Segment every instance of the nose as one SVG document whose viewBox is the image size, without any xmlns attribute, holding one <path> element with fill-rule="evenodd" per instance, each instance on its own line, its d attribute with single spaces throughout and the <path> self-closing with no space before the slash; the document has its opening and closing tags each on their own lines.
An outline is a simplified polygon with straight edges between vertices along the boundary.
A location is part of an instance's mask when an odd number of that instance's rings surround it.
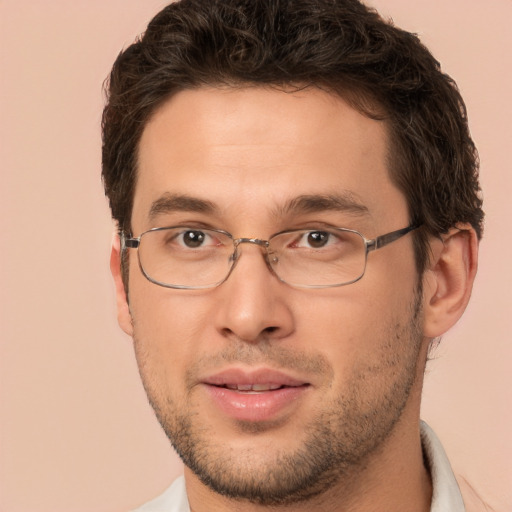
<svg viewBox="0 0 512 512">
<path fill-rule="evenodd" d="M 223 335 L 228 337 L 232 336 L 247 342 L 255 342 L 272 339 L 276 340 L 287 336 L 294 331 L 294 322 L 290 298 L 294 291 L 287 285 L 281 282 L 272 272 L 266 262 L 266 246 L 264 242 L 251 239 L 239 239 L 244 245 L 238 247 L 238 260 L 228 279 L 216 289 L 218 302 L 216 308 L 216 327 Z"/>
</svg>

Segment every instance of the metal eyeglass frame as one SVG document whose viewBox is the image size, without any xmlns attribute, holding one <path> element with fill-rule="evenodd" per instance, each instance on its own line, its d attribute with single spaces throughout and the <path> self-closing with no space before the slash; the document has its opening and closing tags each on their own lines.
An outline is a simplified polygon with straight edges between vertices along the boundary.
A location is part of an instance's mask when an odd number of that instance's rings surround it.
<svg viewBox="0 0 512 512">
<path fill-rule="evenodd" d="M 318 285 L 303 285 L 290 283 L 282 279 L 275 271 L 270 262 L 268 249 L 270 245 L 270 240 L 279 235 L 301 231 L 305 229 L 286 230 L 274 234 L 267 240 L 252 238 L 240 238 L 234 239 L 232 235 L 227 231 L 216 229 L 207 229 L 207 231 L 215 232 L 224 234 L 232 240 L 234 249 L 231 258 L 233 262 L 226 276 L 220 281 L 211 285 L 196 286 L 174 285 L 158 281 L 148 275 L 141 263 L 139 253 L 138 254 L 139 267 L 142 273 L 148 281 L 163 287 L 175 289 L 187 289 L 194 290 L 215 288 L 223 283 L 228 279 L 236 265 L 239 258 L 238 249 L 239 245 L 245 243 L 255 244 L 265 249 L 265 260 L 269 269 L 280 281 L 293 287 L 314 289 L 339 287 L 355 283 L 361 279 L 365 274 L 368 255 L 371 252 L 386 246 L 419 228 L 423 224 L 411 224 L 407 227 L 384 234 L 372 239 L 367 239 L 363 234 L 358 231 L 346 228 L 330 228 L 337 230 L 356 234 L 362 238 L 365 246 L 365 261 L 363 270 L 360 276 L 350 281 L 338 284 Z M 142 238 L 145 234 L 150 232 L 167 230 L 179 228 L 183 228 L 183 226 L 169 226 L 167 227 L 159 227 L 150 229 L 144 232 L 138 237 L 128 237 L 123 233 L 121 233 L 121 249 L 123 253 L 125 249 L 138 249 Z"/>
</svg>

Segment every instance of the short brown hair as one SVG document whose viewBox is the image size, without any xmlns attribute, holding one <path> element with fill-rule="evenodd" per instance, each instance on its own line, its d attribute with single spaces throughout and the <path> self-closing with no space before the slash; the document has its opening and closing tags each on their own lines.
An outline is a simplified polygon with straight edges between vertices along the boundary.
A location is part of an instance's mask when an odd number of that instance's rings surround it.
<svg viewBox="0 0 512 512">
<path fill-rule="evenodd" d="M 439 64 L 414 34 L 402 30 L 383 20 L 376 11 L 354 0 L 182 0 L 171 4 L 154 17 L 143 36 L 118 56 L 107 84 L 107 102 L 103 115 L 103 181 L 113 215 L 121 232 L 129 233 L 137 169 L 138 144 L 146 123 L 156 109 L 176 91 L 210 85 L 237 87 L 249 84 L 260 84 L 286 89 L 313 86 L 324 88 L 341 96 L 366 115 L 387 122 L 390 131 L 389 166 L 391 178 L 404 194 L 408 204 L 411 222 L 424 226 L 414 235 L 418 271 L 423 272 L 427 259 L 428 235 L 438 236 L 459 223 L 470 223 L 480 237 L 482 233 L 483 212 L 478 179 L 478 155 L 468 129 L 465 105 L 453 80 L 441 71 Z"/>
</svg>

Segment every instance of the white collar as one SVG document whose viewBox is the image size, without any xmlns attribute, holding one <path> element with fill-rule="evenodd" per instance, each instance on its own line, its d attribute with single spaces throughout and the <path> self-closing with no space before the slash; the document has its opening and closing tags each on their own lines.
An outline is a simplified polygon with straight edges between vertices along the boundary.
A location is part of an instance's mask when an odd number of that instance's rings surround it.
<svg viewBox="0 0 512 512">
<path fill-rule="evenodd" d="M 465 508 L 460 490 L 457 483 L 449 461 L 441 443 L 432 429 L 423 421 L 420 424 L 421 439 L 424 455 L 431 474 L 433 492 L 430 512 L 464 512 Z"/>
</svg>

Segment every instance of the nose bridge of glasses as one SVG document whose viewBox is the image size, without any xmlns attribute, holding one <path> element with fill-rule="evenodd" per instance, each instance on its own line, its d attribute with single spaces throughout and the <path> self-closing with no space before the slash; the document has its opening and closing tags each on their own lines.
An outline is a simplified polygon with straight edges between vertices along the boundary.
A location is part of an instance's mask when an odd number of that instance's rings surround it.
<svg viewBox="0 0 512 512">
<path fill-rule="evenodd" d="M 233 242 L 236 248 L 241 244 L 244 243 L 254 244 L 262 247 L 266 249 L 269 247 L 269 242 L 266 240 L 259 239 L 255 238 L 237 238 L 239 239 L 234 239 Z"/>
<path fill-rule="evenodd" d="M 256 245 L 265 250 L 263 254 L 266 262 L 270 268 L 269 254 L 269 250 L 270 244 L 268 240 L 264 240 L 255 238 L 239 238 L 233 240 L 234 248 L 235 246 L 235 251 L 233 257 L 234 260 L 237 260 L 239 257 L 238 249 L 241 244 L 252 244 Z"/>
</svg>

